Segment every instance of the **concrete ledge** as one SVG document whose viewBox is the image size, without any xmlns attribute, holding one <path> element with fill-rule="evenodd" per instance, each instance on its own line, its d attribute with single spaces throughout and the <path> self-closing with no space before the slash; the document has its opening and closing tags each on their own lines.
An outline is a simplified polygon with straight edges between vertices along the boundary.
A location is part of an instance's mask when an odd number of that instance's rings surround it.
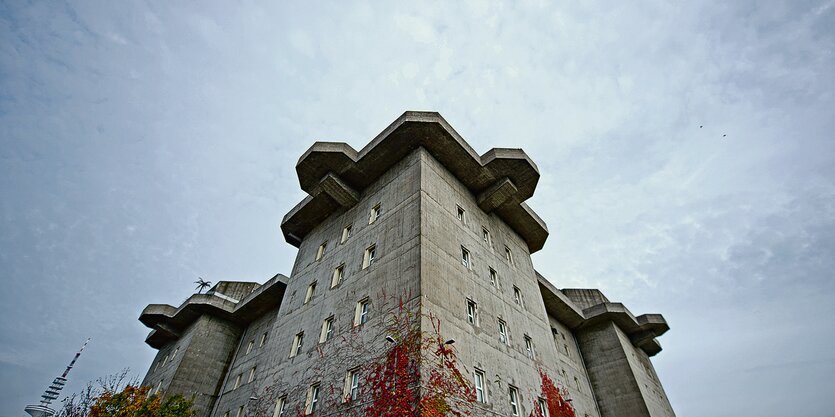
<svg viewBox="0 0 835 417">
<path fill-rule="evenodd" d="M 645 351 L 648 356 L 654 356 L 662 350 L 660 344 L 655 338 L 661 336 L 669 330 L 669 326 L 661 314 L 646 314 L 636 317 L 621 303 L 611 302 L 597 289 L 568 289 L 560 290 L 555 287 L 537 272 L 540 290 L 547 312 L 559 320 L 574 331 L 604 322 L 614 322 L 630 339 L 633 345 Z"/>
<path fill-rule="evenodd" d="M 244 324 L 249 323 L 280 304 L 284 294 L 288 277 L 278 274 L 253 291 L 237 303 L 228 300 L 212 294 L 212 290 L 205 294 L 193 294 L 177 308 L 170 305 L 162 304 L 149 304 L 141 313 L 139 319 L 144 325 L 152 329 L 145 342 L 152 347 L 159 349 L 167 343 L 178 338 L 185 329 L 202 315 L 207 314 L 236 323 Z"/>
<path fill-rule="evenodd" d="M 582 325 L 585 318 L 581 309 L 574 304 L 568 297 L 561 292 L 548 281 L 543 276 L 536 272 L 540 290 L 547 312 L 561 322 L 571 329 L 575 329 Z"/>
<path fill-rule="evenodd" d="M 531 159 L 520 149 L 494 148 L 480 157 L 439 114 L 434 112 L 406 112 L 358 152 L 345 143 L 315 142 L 300 158 L 296 167 L 301 189 L 310 195 L 284 216 L 281 226 L 286 241 L 295 246 L 315 227 L 336 210 L 350 204 L 356 194 L 360 193 L 398 162 L 419 147 L 424 148 L 453 174 L 477 197 L 492 187 L 495 195 L 484 195 L 485 211 L 494 211 L 525 240 L 531 253 L 540 250 L 548 236 L 547 225 L 523 202 L 532 196 L 539 178 L 539 171 Z M 328 184 L 322 184 L 323 179 L 327 179 Z M 323 192 L 323 187 L 330 191 Z"/>
</svg>

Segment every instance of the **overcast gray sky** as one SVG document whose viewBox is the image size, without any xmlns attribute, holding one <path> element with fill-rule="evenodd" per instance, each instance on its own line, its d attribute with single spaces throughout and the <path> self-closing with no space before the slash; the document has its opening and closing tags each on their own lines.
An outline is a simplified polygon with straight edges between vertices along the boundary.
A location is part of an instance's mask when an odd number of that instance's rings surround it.
<svg viewBox="0 0 835 417">
<path fill-rule="evenodd" d="M 471 2 L 417 3 L 299 2 L 300 7 L 274 2 L 0 2 L 0 379 L 0 416 L 21 416 L 89 335 L 93 340 L 71 375 L 67 391 L 78 390 L 84 382 L 126 367 L 143 376 L 155 352 L 142 342 L 148 331 L 136 319 L 146 303 L 179 303 L 193 291 L 195 278 L 264 281 L 278 272 L 288 274 L 296 251 L 281 238 L 279 220 L 303 197 L 294 170 L 295 161 L 314 140 L 346 141 L 358 150 L 405 110 L 438 110 L 479 153 L 498 147 L 522 147 L 541 168 L 541 181 L 529 204 L 547 223 L 552 234 L 534 265 L 558 287 L 596 287 L 637 313 L 662 312 L 673 329 L 660 339 L 664 349 L 653 361 L 678 416 L 835 416 L 835 279 L 835 9 L 833 1 L 783 1 Z"/>
</svg>

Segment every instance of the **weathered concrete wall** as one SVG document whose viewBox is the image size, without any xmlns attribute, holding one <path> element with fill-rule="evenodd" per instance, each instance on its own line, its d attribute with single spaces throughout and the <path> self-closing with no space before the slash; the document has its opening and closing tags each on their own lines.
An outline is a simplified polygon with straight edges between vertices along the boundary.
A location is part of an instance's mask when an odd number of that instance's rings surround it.
<svg viewBox="0 0 835 417">
<path fill-rule="evenodd" d="M 624 350 L 628 362 L 644 401 L 650 416 L 657 417 L 671 417 L 675 415 L 653 366 L 646 353 L 642 350 L 634 347 L 627 336 L 619 329 L 617 329 L 618 338 Z"/>
<path fill-rule="evenodd" d="M 274 336 L 270 333 L 278 313 L 278 309 L 273 309 L 251 323 L 242 334 L 237 342 L 234 354 L 223 381 L 221 381 L 222 387 L 219 391 L 218 405 L 214 407 L 215 414 L 222 416 L 228 411 L 232 417 L 238 408 L 232 409 L 233 404 L 239 406 L 249 403 L 249 398 L 258 395 L 258 379 L 263 379 L 262 374 L 267 371 L 267 365 L 269 361 L 268 345 L 270 338 Z M 248 380 L 253 368 L 255 372 L 253 381 Z M 236 381 L 240 375 L 239 387 L 235 387 Z"/>
<path fill-rule="evenodd" d="M 578 416 L 589 416 L 598 415 L 596 400 L 588 375 L 583 358 L 574 334 L 560 321 L 549 315 L 548 319 L 552 329 L 552 336 L 554 347 L 557 352 L 558 362 L 549 366 L 557 373 L 552 375 L 552 379 L 568 390 Z"/>
<path fill-rule="evenodd" d="M 213 415 L 220 417 L 230 410 L 230 417 L 255 393 L 260 407 L 271 412 L 276 398 L 287 396 L 287 410 L 301 410 L 304 404 L 308 387 L 315 382 L 322 385 L 320 404 L 336 414 L 342 409 L 341 396 L 346 372 L 368 360 L 370 353 L 386 349 L 383 319 L 387 308 L 396 307 L 398 297 L 405 294 L 413 300 L 419 297 L 420 224 L 419 219 L 419 153 L 412 153 L 363 192 L 360 201 L 353 207 L 331 216 L 308 235 L 300 246 L 284 300 L 271 330 L 265 351 L 264 372 L 259 362 L 254 391 L 247 388 L 246 395 L 224 395 Z M 370 300 L 369 321 L 361 326 L 353 327 L 356 302 L 366 298 Z M 333 334 L 330 340 L 320 344 L 319 339 L 323 321 L 330 316 L 334 318 Z M 364 251 L 372 244 L 376 244 L 377 260 L 366 269 L 362 268 Z M 303 347 L 295 357 L 289 357 L 294 337 L 304 331 Z M 333 270 L 344 263 L 344 279 L 338 286 L 331 288 Z M 377 204 L 381 205 L 382 213 L 374 223 L 369 224 L 370 209 Z M 340 243 L 343 227 L 352 225 L 351 237 L 344 243 Z M 316 281 L 316 289 L 311 300 L 304 304 L 308 286 Z M 326 241 L 327 246 L 323 257 L 317 261 L 316 256 L 319 246 Z M 345 346 L 360 348 L 352 351 Z"/>
<path fill-rule="evenodd" d="M 581 309 L 584 309 L 595 306 L 602 303 L 608 303 L 609 301 L 602 292 L 596 289 L 562 289 L 561 291 L 572 300 L 571 301 Z"/>
<path fill-rule="evenodd" d="M 633 346 L 626 335 L 613 322 L 605 322 L 595 326 L 583 329 L 577 333 L 580 348 L 583 354 L 593 387 L 597 396 L 602 417 L 616 417 L 675 416 L 656 378 L 652 368 L 641 365 L 641 357 L 649 364 L 646 354 Z M 653 390 L 657 391 L 660 395 L 655 394 Z"/>
<path fill-rule="evenodd" d="M 144 380 L 143 385 L 158 387 L 165 393 L 177 393 L 193 400 L 197 416 L 208 416 L 213 406 L 228 367 L 232 355 L 237 345 L 241 332 L 239 327 L 227 321 L 210 316 L 205 315 L 198 318 L 183 334 L 178 340 L 161 349 Z M 160 362 L 160 355 L 170 355 L 178 349 L 177 354 L 164 365 L 157 368 L 155 364 Z"/>
<path fill-rule="evenodd" d="M 216 284 L 207 294 L 215 293 L 219 293 L 227 297 L 240 301 L 258 288 L 260 284 L 253 282 L 245 282 L 221 281 Z"/>
<path fill-rule="evenodd" d="M 422 156 L 421 182 L 422 186 L 421 213 L 422 247 L 422 300 L 425 311 L 430 311 L 441 319 L 445 338 L 454 338 L 460 361 L 472 378 L 476 368 L 486 375 L 487 402 L 479 405 L 480 413 L 497 413 L 510 416 L 509 385 L 516 386 L 520 395 L 521 415 L 528 415 L 541 392 L 539 369 L 543 369 L 558 383 L 570 392 L 579 416 L 597 416 L 584 371 L 569 359 L 558 354 L 541 297 L 527 246 L 514 231 L 496 216 L 485 213 L 479 208 L 472 193 L 430 155 L 424 152 Z M 478 317 L 475 326 L 467 321 L 467 299 L 477 303 Z M 509 340 L 507 345 L 500 341 L 498 319 L 507 323 Z M 525 345 L 525 336 L 531 337 L 534 349 L 534 359 L 528 358 Z M 470 254 L 470 267 L 464 266 L 462 260 L 462 245 Z M 490 268 L 497 272 L 498 281 L 496 285 L 491 284 Z M 511 249 L 513 262 L 506 260 L 505 247 Z M 465 210 L 464 221 L 458 219 L 458 206 Z M 483 240 L 483 229 L 488 229 L 490 236 L 488 243 Z M 516 302 L 514 287 L 521 293 L 521 303 Z M 576 375 L 581 389 L 576 389 L 573 382 Z M 561 369 L 572 370 L 563 375 Z"/>
</svg>

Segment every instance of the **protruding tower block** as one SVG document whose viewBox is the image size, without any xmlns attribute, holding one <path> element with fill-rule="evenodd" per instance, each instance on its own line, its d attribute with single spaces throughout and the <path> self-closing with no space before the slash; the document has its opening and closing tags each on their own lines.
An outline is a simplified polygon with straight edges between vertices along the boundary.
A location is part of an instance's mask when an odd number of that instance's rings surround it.
<svg viewBox="0 0 835 417">
<path fill-rule="evenodd" d="M 147 305 L 140 316 L 140 322 L 153 329 L 146 339 L 147 344 L 159 350 L 141 385 L 152 387 L 152 393 L 179 394 L 194 401 L 194 409 L 198 416 L 209 416 L 229 372 L 230 363 L 240 343 L 241 337 L 254 321 L 273 320 L 284 294 L 287 277 L 277 275 L 262 285 L 250 282 L 219 282 L 205 294 L 194 294 L 178 307 L 162 304 Z"/>
</svg>

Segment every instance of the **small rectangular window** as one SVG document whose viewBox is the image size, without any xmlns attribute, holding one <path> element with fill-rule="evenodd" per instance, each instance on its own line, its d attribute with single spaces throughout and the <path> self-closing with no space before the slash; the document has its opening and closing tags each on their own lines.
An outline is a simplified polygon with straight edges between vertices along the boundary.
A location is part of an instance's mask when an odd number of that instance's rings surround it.
<svg viewBox="0 0 835 417">
<path fill-rule="evenodd" d="M 515 286 L 513 287 L 514 293 L 514 300 L 516 304 L 521 305 L 523 304 L 521 292 L 519 288 Z"/>
<path fill-rule="evenodd" d="M 534 357 L 534 352 L 532 339 L 529 336 L 525 335 L 524 339 L 525 343 L 526 355 L 531 359 L 535 358 Z"/>
<path fill-rule="evenodd" d="M 246 352 L 245 350 L 245 355 L 247 355 L 251 352 L 254 345 L 254 340 L 252 341 L 250 341 L 247 345 Z"/>
<path fill-rule="evenodd" d="M 276 400 L 276 405 L 274 410 L 273 417 L 282 417 L 284 410 L 286 402 L 286 396 L 282 396 Z"/>
<path fill-rule="evenodd" d="M 352 229 L 352 225 L 348 225 L 343 228 L 343 229 L 340 241 L 340 243 L 345 243 L 351 236 Z"/>
<path fill-rule="evenodd" d="M 335 269 L 332 276 L 331 288 L 333 288 L 340 284 L 344 276 L 344 264 L 342 264 L 335 268 Z"/>
<path fill-rule="evenodd" d="M 539 410 L 540 413 L 542 417 L 549 417 L 546 400 L 542 398 L 539 398 L 537 402 Z"/>
<path fill-rule="evenodd" d="M 317 410 L 319 391 L 319 387 L 321 386 L 317 383 L 310 386 L 308 393 L 305 410 L 305 415 L 309 415 Z"/>
<path fill-rule="evenodd" d="M 333 325 L 334 317 L 332 316 L 327 318 L 323 322 L 322 327 L 320 335 L 319 343 L 323 343 L 327 341 L 331 338 L 333 331 Z"/>
<path fill-rule="evenodd" d="M 563 344 L 564 351 L 567 356 L 570 356 L 570 352 L 569 351 L 568 346 L 567 344 Z"/>
<path fill-rule="evenodd" d="M 380 217 L 381 213 L 381 206 L 379 203 L 373 207 L 372 208 L 370 214 L 369 220 L 369 224 L 373 223 Z"/>
<path fill-rule="evenodd" d="M 469 269 L 471 266 L 470 254 L 468 250 L 462 246 L 461 249 L 461 260 L 462 264 L 465 268 Z"/>
<path fill-rule="evenodd" d="M 467 298 L 467 320 L 470 324 L 477 325 L 477 306 L 475 302 Z"/>
<path fill-rule="evenodd" d="M 487 229 L 483 227 L 482 230 L 482 236 L 483 242 L 490 246 L 491 243 L 491 238 L 490 233 Z"/>
<path fill-rule="evenodd" d="M 499 332 L 500 340 L 501 343 L 507 345 L 509 342 L 507 332 L 507 326 L 505 322 L 499 318 L 498 323 L 498 328 Z"/>
<path fill-rule="evenodd" d="M 375 262 L 377 256 L 376 251 L 376 245 L 371 245 L 365 250 L 363 258 L 363 269 L 365 269 Z"/>
<path fill-rule="evenodd" d="M 578 391 L 580 390 L 580 383 L 578 377 L 575 376 L 574 379 L 575 386 Z"/>
<path fill-rule="evenodd" d="M 481 403 L 487 403 L 487 399 L 486 394 L 484 387 L 484 372 L 480 370 L 476 369 L 474 373 L 474 379 L 476 394 L 476 400 Z"/>
<path fill-rule="evenodd" d="M 242 378 L 242 374 L 238 374 L 236 377 L 233 387 L 233 391 L 234 390 L 240 387 L 241 380 Z"/>
<path fill-rule="evenodd" d="M 302 304 L 306 304 L 310 302 L 314 295 L 317 283 L 315 281 L 309 285 L 305 296 L 304 303 Z"/>
<path fill-rule="evenodd" d="M 324 241 L 318 248 L 315 260 L 317 261 L 320 260 L 324 256 L 327 244 L 327 241 Z"/>
<path fill-rule="evenodd" d="M 264 345 L 265 343 L 267 338 L 267 334 L 265 331 L 262 336 L 260 340 L 259 347 L 265 346 Z"/>
<path fill-rule="evenodd" d="M 344 402 L 351 402 L 356 400 L 358 396 L 359 382 L 359 368 L 354 368 L 356 369 L 349 370 L 346 375 L 344 392 L 343 396 Z"/>
<path fill-rule="evenodd" d="M 518 391 L 516 387 L 510 386 L 509 389 L 509 397 L 511 408 L 511 412 L 512 416 L 519 416 L 519 408 Z"/>
<path fill-rule="evenodd" d="M 499 286 L 498 285 L 498 280 L 497 273 L 494 269 L 490 268 L 489 271 L 490 284 L 495 287 Z"/>
<path fill-rule="evenodd" d="M 369 302 L 367 298 L 358 302 L 356 307 L 354 325 L 357 326 L 361 325 L 367 322 L 368 318 Z"/>
<path fill-rule="evenodd" d="M 246 382 L 250 383 L 254 381 L 255 377 L 256 367 L 252 367 L 250 372 L 249 374 L 248 381 Z"/>
<path fill-rule="evenodd" d="M 514 265 L 512 253 L 510 249 L 506 246 L 505 247 L 505 252 L 506 260 L 509 264 Z"/>
<path fill-rule="evenodd" d="M 457 206 L 457 219 L 463 223 L 465 222 L 465 210 L 459 206 Z"/>
<path fill-rule="evenodd" d="M 293 345 L 291 347 L 290 357 L 293 357 L 300 353 L 303 345 L 304 332 L 299 332 L 301 333 L 296 334 L 293 341 Z"/>
<path fill-rule="evenodd" d="M 242 417 L 243 415 L 243 405 L 240 405 L 238 409 L 236 415 L 236 417 Z"/>
</svg>

